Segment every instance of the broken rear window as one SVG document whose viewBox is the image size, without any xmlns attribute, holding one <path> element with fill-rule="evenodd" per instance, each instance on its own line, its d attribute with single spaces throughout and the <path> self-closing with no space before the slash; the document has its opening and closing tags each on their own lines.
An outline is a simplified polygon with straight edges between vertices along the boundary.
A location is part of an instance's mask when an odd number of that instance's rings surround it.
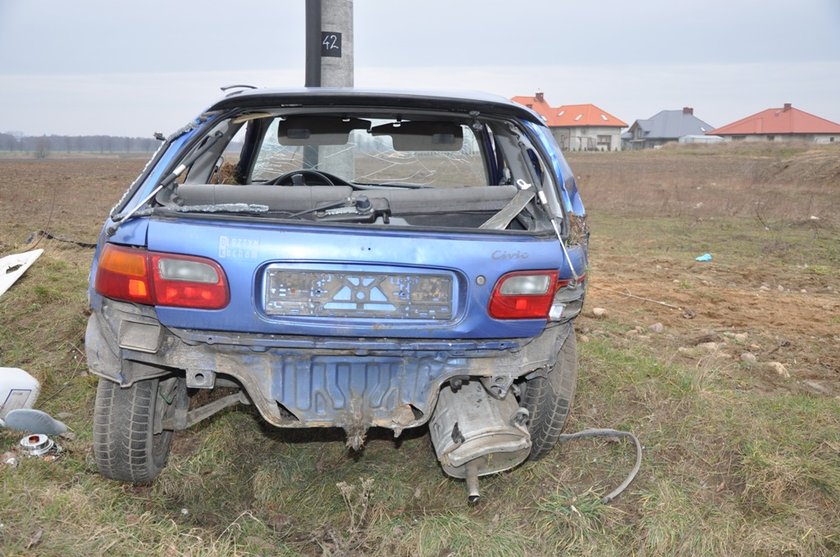
<svg viewBox="0 0 840 557">
<path fill-rule="evenodd" d="M 286 173 L 301 169 L 310 169 L 336 176 L 349 182 L 365 184 L 402 184 L 432 187 L 458 187 L 488 185 L 488 179 L 478 142 L 470 127 L 458 123 L 427 121 L 405 121 L 385 119 L 335 118 L 333 127 L 330 118 L 298 120 L 275 118 L 267 128 L 250 175 L 248 183 L 266 183 Z"/>
</svg>

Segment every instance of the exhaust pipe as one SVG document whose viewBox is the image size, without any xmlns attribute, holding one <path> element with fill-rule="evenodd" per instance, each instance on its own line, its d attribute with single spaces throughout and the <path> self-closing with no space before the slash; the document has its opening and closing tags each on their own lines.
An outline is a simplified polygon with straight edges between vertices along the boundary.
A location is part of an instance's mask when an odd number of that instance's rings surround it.
<svg viewBox="0 0 840 557">
<path fill-rule="evenodd" d="M 478 465 L 474 459 L 466 464 L 466 483 L 468 495 L 468 504 L 473 506 L 477 504 L 480 498 L 478 476 Z"/>
<path fill-rule="evenodd" d="M 530 453 L 531 441 L 527 427 L 528 411 L 519 406 L 513 394 L 509 393 L 502 399 L 496 399 L 488 393 L 479 381 L 470 381 L 454 392 L 449 385 L 441 389 L 435 410 L 429 421 L 430 435 L 438 458 L 444 471 L 452 477 L 466 479 L 469 504 L 475 504 L 479 499 L 478 477 L 510 469 L 524 461 Z"/>
</svg>

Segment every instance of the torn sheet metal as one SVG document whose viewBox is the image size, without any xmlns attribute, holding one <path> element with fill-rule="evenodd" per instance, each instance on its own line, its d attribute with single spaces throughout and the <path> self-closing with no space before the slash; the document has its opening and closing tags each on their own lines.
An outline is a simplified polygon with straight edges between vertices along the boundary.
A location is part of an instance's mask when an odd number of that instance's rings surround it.
<svg viewBox="0 0 840 557">
<path fill-rule="evenodd" d="M 44 249 L 38 249 L 18 254 L 13 254 L 0 258 L 0 297 L 4 294 L 43 253 Z"/>
</svg>

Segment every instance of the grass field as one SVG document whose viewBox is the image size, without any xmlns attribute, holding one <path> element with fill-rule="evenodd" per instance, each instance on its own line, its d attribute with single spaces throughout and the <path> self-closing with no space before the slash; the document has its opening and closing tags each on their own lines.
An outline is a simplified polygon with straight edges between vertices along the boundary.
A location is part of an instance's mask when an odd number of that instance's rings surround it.
<svg viewBox="0 0 840 557">
<path fill-rule="evenodd" d="M 92 243 L 105 216 L 146 161 L 135 159 L 0 160 L 0 256 L 41 246 L 46 253 L 0 301 L 0 365 L 22 367 L 42 380 L 41 407 L 67 422 L 74 434 L 59 440 L 66 452 L 55 462 L 21 458 L 19 467 L 0 464 L 0 555 L 430 555 L 781 555 L 826 556 L 840 554 L 840 246 L 840 148 L 735 145 L 666 148 L 656 152 L 575 154 L 570 157 L 589 211 L 592 234 L 592 267 L 586 314 L 577 323 L 581 364 L 579 388 L 568 430 L 613 426 L 634 431 L 645 447 L 641 473 L 625 494 L 607 506 L 599 499 L 622 480 L 634 461 L 628 444 L 606 441 L 575 441 L 558 447 L 545 460 L 482 480 L 483 503 L 468 508 L 462 485 L 442 474 L 424 429 L 406 433 L 396 442 L 385 432 L 374 432 L 362 454 L 347 453 L 340 431 L 288 432 L 267 428 L 253 412 L 233 409 L 176 436 L 168 468 L 151 487 L 134 487 L 103 480 L 91 460 L 91 419 L 96 379 L 87 374 L 83 348 L 90 249 L 30 235 L 38 231 Z M 0 453 L 14 449 L 20 435 L 0 431 Z M 693 258 L 708 251 L 713 261 L 699 264 Z M 606 317 L 592 317 L 593 307 L 606 308 Z"/>
</svg>

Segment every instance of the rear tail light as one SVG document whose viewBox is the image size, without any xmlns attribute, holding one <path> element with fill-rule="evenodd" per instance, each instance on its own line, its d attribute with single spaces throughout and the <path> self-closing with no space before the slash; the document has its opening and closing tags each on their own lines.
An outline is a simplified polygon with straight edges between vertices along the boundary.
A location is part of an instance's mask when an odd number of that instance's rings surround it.
<svg viewBox="0 0 840 557">
<path fill-rule="evenodd" d="M 154 304 L 153 289 L 148 270 L 147 252 L 142 250 L 119 247 L 107 243 L 100 257 L 95 283 L 96 291 L 106 297 L 144 304 Z"/>
<path fill-rule="evenodd" d="M 106 244 L 100 258 L 95 283 L 96 291 L 106 297 L 142 304 L 203 309 L 221 309 L 229 303 L 229 293 L 225 274 L 217 262 L 208 259 L 184 255 L 163 253 Z"/>
<path fill-rule="evenodd" d="M 556 289 L 557 271 L 525 271 L 505 274 L 499 279 L 494 288 L 489 307 L 489 314 L 495 319 L 547 319 Z"/>
</svg>

